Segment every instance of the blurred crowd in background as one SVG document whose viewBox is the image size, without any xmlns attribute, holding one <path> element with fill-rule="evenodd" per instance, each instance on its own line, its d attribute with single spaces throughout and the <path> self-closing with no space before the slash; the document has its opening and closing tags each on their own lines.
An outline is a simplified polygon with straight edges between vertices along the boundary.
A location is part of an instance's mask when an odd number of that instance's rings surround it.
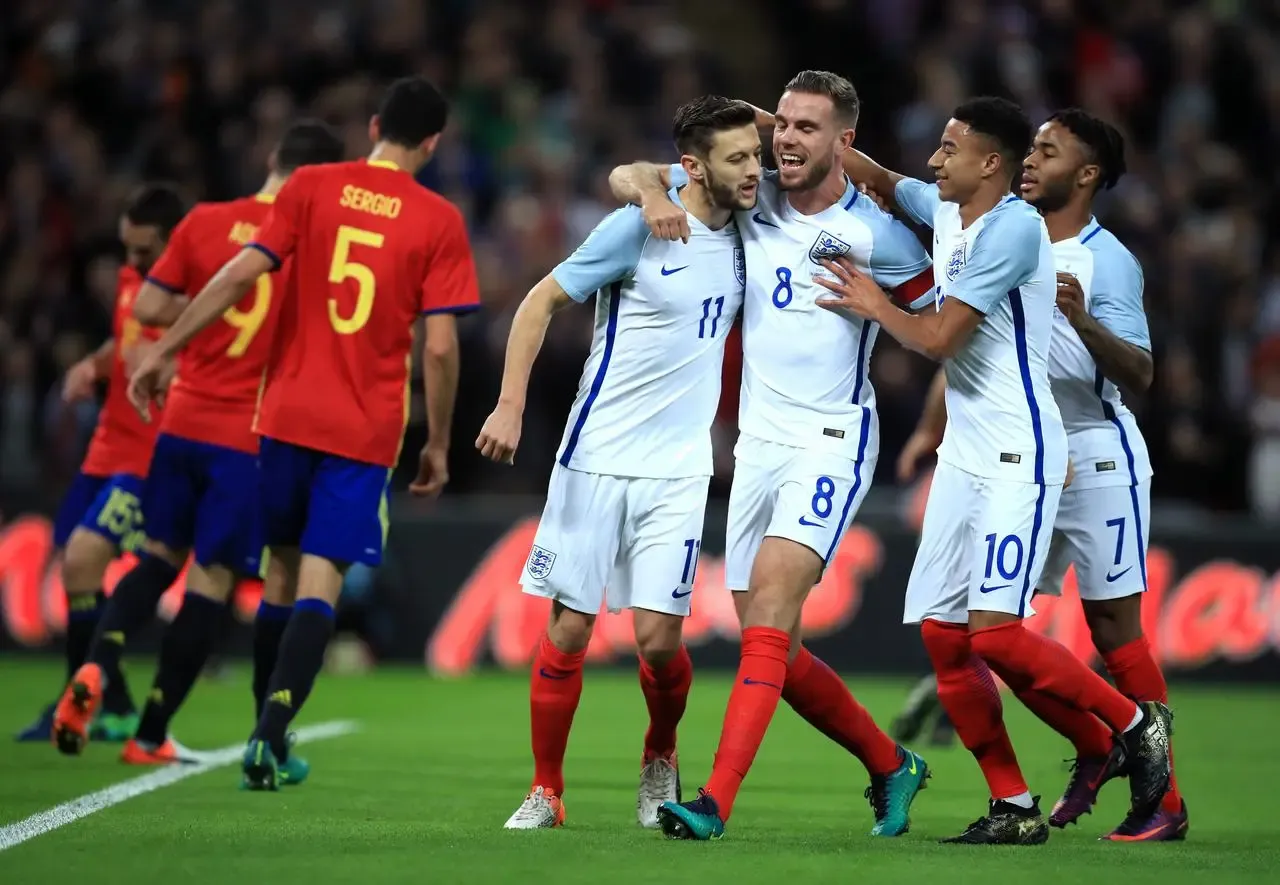
<svg viewBox="0 0 1280 885">
<path fill-rule="evenodd" d="M 1153 453 L 1156 497 L 1280 519 L 1280 185 L 1273 162 L 1280 145 L 1280 3 L 1270 0 L 1074 2 L 1070 0 L 637 0 L 3 0 L 0 42 L 0 487 L 54 499 L 74 472 L 95 420 L 96 404 L 66 407 L 59 398 L 61 373 L 108 335 L 118 253 L 116 217 L 129 190 L 146 178 L 175 181 L 190 201 L 252 194 L 262 180 L 271 146 L 289 120 L 304 114 L 322 117 L 342 129 L 351 158 L 367 152 L 367 122 L 382 83 L 409 71 L 430 75 L 452 97 L 455 109 L 438 156 L 420 180 L 461 205 L 470 225 L 486 309 L 462 321 L 463 371 L 454 431 L 451 493 L 499 492 L 542 493 L 591 338 L 591 305 L 570 309 L 553 323 L 532 382 L 521 451 L 511 469 L 482 463 L 471 445 L 496 396 L 510 317 L 521 297 L 613 208 L 605 177 L 616 162 L 674 158 L 669 121 L 678 104 L 705 91 L 721 92 L 771 108 L 789 76 L 802 68 L 830 69 L 850 77 L 864 100 L 857 144 L 887 165 L 920 176 L 951 109 L 967 94 L 998 93 L 1019 100 L 1035 120 L 1064 105 L 1080 105 L 1119 124 L 1128 139 L 1129 176 L 1100 202 L 1099 218 L 1139 256 L 1144 268 L 1157 375 L 1150 393 L 1133 402 Z M 891 487 L 896 452 L 914 425 L 933 367 L 881 337 L 873 369 L 884 432 L 877 483 Z M 719 427 L 717 494 L 728 493 L 740 361 L 730 354 Z M 426 433 L 417 415 L 404 451 L 411 462 Z"/>
</svg>

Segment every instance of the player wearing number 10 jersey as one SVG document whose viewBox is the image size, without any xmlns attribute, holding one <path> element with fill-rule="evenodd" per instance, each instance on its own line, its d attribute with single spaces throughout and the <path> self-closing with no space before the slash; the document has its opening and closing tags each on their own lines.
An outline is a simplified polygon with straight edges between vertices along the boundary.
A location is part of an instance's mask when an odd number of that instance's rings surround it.
<svg viewBox="0 0 1280 885">
<path fill-rule="evenodd" d="M 401 448 L 408 409 L 410 355 L 416 316 L 425 313 L 424 369 L 429 436 L 411 492 L 436 495 L 447 481 L 447 450 L 457 378 L 456 314 L 478 308 L 478 288 L 463 219 L 456 207 L 417 184 L 412 175 L 432 157 L 447 115 L 446 101 L 432 85 L 419 77 L 394 82 L 369 125 L 375 148 L 367 160 L 313 166 L 296 171 L 280 191 L 268 217 L 249 244 L 211 280 L 135 373 L 129 396 L 139 408 L 152 396 L 160 362 L 250 293 L 260 275 L 293 260 L 265 373 L 256 427 L 259 434 L 264 528 L 270 555 L 268 585 L 296 589 L 296 601 L 285 628 L 261 715 L 244 757 L 244 784 L 251 789 L 276 789 L 280 764 L 288 759 L 287 728 L 309 693 L 321 667 L 345 570 L 353 563 L 380 565 L 386 535 L 386 491 Z"/>
<path fill-rule="evenodd" d="M 259 511 L 258 440 L 251 427 L 272 335 L 273 298 L 283 285 L 285 271 L 258 277 L 252 295 L 194 338 L 178 357 L 178 373 L 170 386 L 143 498 L 143 512 L 151 514 L 138 564 L 119 582 L 104 615 L 102 632 L 69 690 L 80 692 L 94 708 L 103 685 L 118 679 L 126 638 L 149 622 L 160 596 L 172 585 L 189 555 L 194 554 L 183 603 L 162 644 L 158 670 L 134 739 L 127 742 L 121 758 L 132 765 L 177 762 L 177 748 L 167 737 L 168 724 L 193 685 L 215 641 L 221 610 L 240 576 L 258 575 L 263 543 Z M 151 268 L 133 306 L 135 317 L 152 325 L 169 326 L 183 310 L 185 294 L 198 292 L 253 236 L 289 175 L 300 166 L 341 160 L 343 142 L 321 122 L 302 121 L 289 128 L 272 156 L 270 177 L 257 195 L 230 201 L 198 203 L 177 226 L 160 260 Z M 266 681 L 255 669 L 255 686 Z M 269 621 L 275 607 L 268 605 L 265 619 Z"/>
</svg>

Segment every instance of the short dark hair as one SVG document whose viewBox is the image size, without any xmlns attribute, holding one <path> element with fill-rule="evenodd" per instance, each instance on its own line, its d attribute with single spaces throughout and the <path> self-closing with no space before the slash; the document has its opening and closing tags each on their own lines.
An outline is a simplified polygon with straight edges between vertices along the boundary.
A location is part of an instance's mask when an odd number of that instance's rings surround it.
<svg viewBox="0 0 1280 885">
<path fill-rule="evenodd" d="M 286 130 L 276 148 L 276 163 L 278 171 L 287 173 L 306 165 L 340 162 L 345 154 L 342 140 L 332 128 L 322 121 L 313 119 L 303 119 L 295 122 Z"/>
<path fill-rule="evenodd" d="M 711 150 L 714 134 L 755 124 L 755 110 L 746 102 L 730 99 L 717 95 L 704 95 L 681 106 L 676 112 L 673 123 L 673 136 L 677 149 L 683 154 L 691 154 L 705 159 Z"/>
<path fill-rule="evenodd" d="M 123 215 L 130 223 L 139 226 L 152 226 L 157 228 L 162 239 L 167 240 L 173 230 L 185 215 L 186 208 L 183 200 L 175 189 L 168 185 L 151 183 L 143 186 L 133 193 L 127 203 Z"/>
<path fill-rule="evenodd" d="M 400 147 L 415 148 L 424 140 L 443 131 L 448 117 L 448 103 L 440 91 L 428 80 L 418 75 L 399 79 L 392 83 L 384 95 L 377 111 L 381 138 Z"/>
<path fill-rule="evenodd" d="M 1004 158 L 1010 179 L 1021 170 L 1021 163 L 1029 151 L 1033 135 L 1032 125 L 1027 115 L 1019 105 L 1005 98 L 988 96 L 969 99 L 954 110 L 952 117 L 976 132 L 996 141 L 997 151 Z"/>
<path fill-rule="evenodd" d="M 856 128 L 860 111 L 860 102 L 856 89 L 848 79 L 832 72 L 813 70 L 804 70 L 794 76 L 787 84 L 784 91 L 790 91 L 827 96 L 832 101 L 836 117 L 850 128 Z"/>
<path fill-rule="evenodd" d="M 1125 161 L 1123 136 L 1113 125 L 1079 108 L 1068 108 L 1057 112 L 1050 116 L 1047 122 L 1057 123 L 1071 132 L 1085 147 L 1089 162 L 1098 165 L 1100 169 L 1098 189 L 1105 190 L 1114 187 L 1127 170 Z"/>
</svg>

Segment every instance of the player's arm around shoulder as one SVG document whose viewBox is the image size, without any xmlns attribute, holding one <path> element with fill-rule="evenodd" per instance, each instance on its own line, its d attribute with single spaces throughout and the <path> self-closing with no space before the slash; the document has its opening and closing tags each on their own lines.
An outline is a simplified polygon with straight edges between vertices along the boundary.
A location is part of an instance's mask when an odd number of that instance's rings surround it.
<svg viewBox="0 0 1280 885">
<path fill-rule="evenodd" d="M 609 184 L 615 198 L 625 203 L 640 207 L 645 224 L 655 237 L 666 240 L 680 240 L 687 243 L 690 235 L 687 212 L 669 196 L 669 188 L 682 186 L 688 182 L 688 176 L 682 166 L 640 162 L 614 168 L 610 173 Z"/>
</svg>

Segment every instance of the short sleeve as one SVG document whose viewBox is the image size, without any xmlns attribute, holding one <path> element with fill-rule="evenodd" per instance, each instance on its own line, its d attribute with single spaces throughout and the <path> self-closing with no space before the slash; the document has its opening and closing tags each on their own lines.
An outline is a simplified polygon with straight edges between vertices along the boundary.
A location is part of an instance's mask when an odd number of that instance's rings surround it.
<svg viewBox="0 0 1280 885">
<path fill-rule="evenodd" d="M 686 171 L 681 164 L 672 164 L 670 167 L 670 186 L 677 188 L 686 185 L 689 181 L 689 177 Z"/>
<path fill-rule="evenodd" d="M 935 222 L 935 215 L 941 204 L 937 184 L 928 184 L 912 178 L 902 178 L 895 187 L 895 199 L 898 205 L 911 217 L 916 221 L 932 228 Z"/>
<path fill-rule="evenodd" d="M 197 209 L 187 214 L 174 229 L 162 254 L 145 277 L 146 281 L 172 294 L 196 294 L 190 292 L 193 249 L 191 228 L 193 216 Z"/>
<path fill-rule="evenodd" d="M 1089 311 L 1099 323 L 1121 339 L 1147 351 L 1151 351 L 1151 340 L 1143 302 L 1144 281 L 1141 266 L 1133 255 L 1115 240 L 1104 240 L 1099 248 L 1090 250 L 1094 253 L 1094 269 L 1090 288 Z"/>
<path fill-rule="evenodd" d="M 479 287 L 473 255 L 461 213 L 453 209 L 440 229 L 429 258 L 421 292 L 421 312 L 426 315 L 442 313 L 468 313 L 480 307 Z"/>
<path fill-rule="evenodd" d="M 649 234 L 639 207 L 627 206 L 614 211 L 602 220 L 586 239 L 572 254 L 553 269 L 552 276 L 565 292 L 576 301 L 583 302 L 600 289 L 611 283 L 625 279 L 634 273 Z"/>
<path fill-rule="evenodd" d="M 905 225 L 877 207 L 870 199 L 860 195 L 847 210 L 869 226 L 872 233 L 872 248 L 868 263 L 872 278 L 881 286 L 888 289 L 896 288 L 914 279 L 931 266 L 930 257 L 913 231 Z"/>
<path fill-rule="evenodd" d="M 1041 222 L 1024 203 L 994 212 L 976 236 L 971 254 L 953 282 L 942 293 L 948 298 L 955 298 L 984 314 L 989 314 L 994 307 L 1012 291 L 1033 278 L 1039 263 L 1043 235 Z"/>
<path fill-rule="evenodd" d="M 262 251 L 272 262 L 277 271 L 294 250 L 301 225 L 308 191 L 307 182 L 311 180 L 303 169 L 294 172 L 277 194 L 269 214 L 257 230 L 253 240 L 244 246 Z"/>
</svg>

